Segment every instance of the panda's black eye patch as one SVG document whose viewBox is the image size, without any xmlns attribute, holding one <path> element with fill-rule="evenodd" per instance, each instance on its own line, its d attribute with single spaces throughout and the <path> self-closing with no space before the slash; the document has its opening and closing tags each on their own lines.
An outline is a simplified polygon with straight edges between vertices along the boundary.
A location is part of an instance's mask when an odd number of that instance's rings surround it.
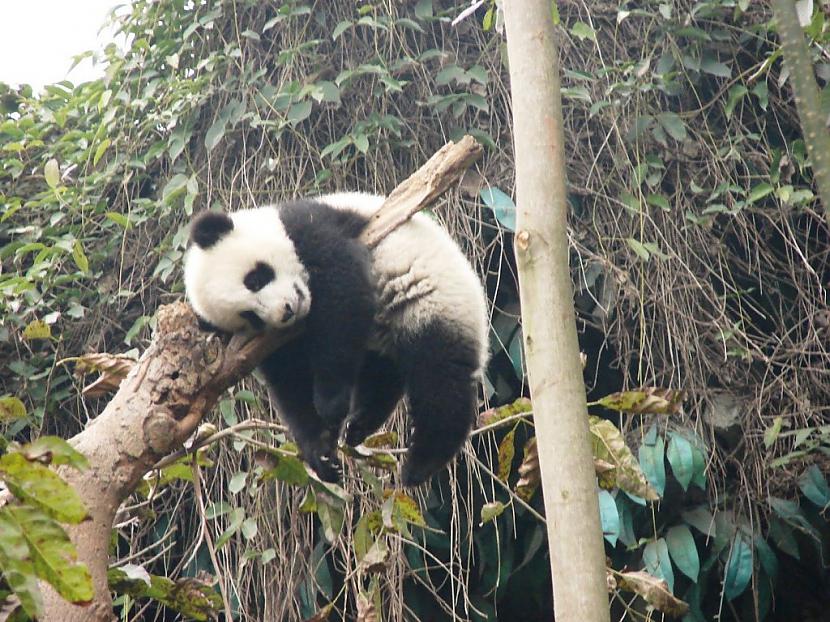
<svg viewBox="0 0 830 622">
<path fill-rule="evenodd" d="M 276 278 L 275 270 L 269 265 L 263 262 L 257 262 L 254 268 L 245 275 L 243 282 L 247 289 L 255 293 L 260 290 Z"/>
</svg>

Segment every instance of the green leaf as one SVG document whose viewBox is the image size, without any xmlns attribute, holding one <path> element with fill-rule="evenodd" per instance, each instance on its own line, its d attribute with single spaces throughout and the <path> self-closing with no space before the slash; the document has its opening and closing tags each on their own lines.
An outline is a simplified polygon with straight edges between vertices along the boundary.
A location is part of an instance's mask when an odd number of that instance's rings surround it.
<svg viewBox="0 0 830 622">
<path fill-rule="evenodd" d="M 685 522 L 695 528 L 708 538 L 716 535 L 716 524 L 713 515 L 706 506 L 700 506 L 684 512 L 683 511 L 682 517 Z"/>
<path fill-rule="evenodd" d="M 752 538 L 762 567 L 770 579 L 774 582 L 778 574 L 778 562 L 776 554 L 766 541 L 760 535 L 756 535 Z"/>
<path fill-rule="evenodd" d="M 501 501 L 495 501 L 483 505 L 481 511 L 481 524 L 484 524 L 493 520 L 504 512 L 505 506 Z"/>
<path fill-rule="evenodd" d="M 700 562 L 698 553 L 694 539 L 688 527 L 684 525 L 678 525 L 669 529 L 665 538 L 670 556 L 679 570 L 691 580 L 696 583 L 698 579 L 700 568 Z"/>
<path fill-rule="evenodd" d="M 106 138 L 99 144 L 94 154 L 93 159 L 93 165 L 97 165 L 99 161 L 104 154 L 111 143 L 111 139 Z"/>
<path fill-rule="evenodd" d="M 820 508 L 824 508 L 830 505 L 830 486 L 818 466 L 814 464 L 803 473 L 798 482 L 799 486 L 806 497 Z"/>
<path fill-rule="evenodd" d="M 65 599 L 71 602 L 80 604 L 90 602 L 93 596 L 92 577 L 84 564 L 77 562 L 77 555 L 74 546 L 61 526 L 36 508 L 25 506 L 7 506 L 0 511 L 5 514 L 8 519 L 13 522 L 24 537 L 37 576 L 46 581 Z"/>
<path fill-rule="evenodd" d="M 660 195 L 653 194 L 649 194 L 646 198 L 646 202 L 650 205 L 657 207 L 665 211 L 671 211 L 670 205 L 667 199 Z"/>
<path fill-rule="evenodd" d="M 613 546 L 615 547 L 620 534 L 620 518 L 616 503 L 613 496 L 606 490 L 600 490 L 598 495 L 602 531 L 604 538 Z"/>
<path fill-rule="evenodd" d="M 33 564 L 29 552 L 21 527 L 8 512 L 7 508 L 1 508 L 0 513 L 0 571 L 5 582 L 18 598 L 24 611 L 32 618 L 40 616 L 43 610 L 43 601 L 38 586 Z"/>
<path fill-rule="evenodd" d="M 516 227 L 516 206 L 510 197 L 497 187 L 488 186 L 480 191 L 480 195 L 484 204 L 492 210 L 497 221 L 509 231 L 514 232 Z"/>
<path fill-rule="evenodd" d="M 177 195 L 185 189 L 189 179 L 187 175 L 186 175 L 180 173 L 173 176 L 165 185 L 162 191 L 162 200 L 165 201 Z"/>
<path fill-rule="evenodd" d="M 666 477 L 664 458 L 664 442 L 662 438 L 658 436 L 654 444 L 649 444 L 645 442 L 640 446 L 638 454 L 640 465 L 646 477 L 657 493 L 662 496 L 665 489 Z"/>
<path fill-rule="evenodd" d="M 309 100 L 305 100 L 303 101 L 292 104 L 288 110 L 287 115 L 287 120 L 289 123 L 296 124 L 308 118 L 311 114 L 313 103 Z"/>
<path fill-rule="evenodd" d="M 227 119 L 220 114 L 208 130 L 205 135 L 204 143 L 208 151 L 212 151 L 222 139 L 226 130 Z"/>
<path fill-rule="evenodd" d="M 745 590 L 751 579 L 753 570 L 753 560 L 752 549 L 739 530 L 735 534 L 726 567 L 724 582 L 724 595 L 727 600 L 732 600 L 740 595 Z"/>
<path fill-rule="evenodd" d="M 333 41 L 337 41 L 338 37 L 341 35 L 353 26 L 352 22 L 348 20 L 344 20 L 338 23 L 331 32 L 331 37 Z"/>
<path fill-rule="evenodd" d="M 248 473 L 247 471 L 237 471 L 231 478 L 228 484 L 228 489 L 230 493 L 235 495 L 241 491 L 245 486 L 247 481 Z"/>
<path fill-rule="evenodd" d="M 128 217 L 122 214 L 115 212 L 110 211 L 105 214 L 106 218 L 114 222 L 120 226 L 125 229 L 129 228 L 130 224 Z"/>
<path fill-rule="evenodd" d="M 234 508 L 230 513 L 230 520 L 229 525 L 225 531 L 216 539 L 215 547 L 218 549 L 225 545 L 236 532 L 240 529 L 245 518 L 245 513 L 243 508 Z"/>
<path fill-rule="evenodd" d="M 748 92 L 748 89 L 742 84 L 737 84 L 730 88 L 727 103 L 724 109 L 727 119 L 731 118 L 732 113 L 737 105 L 745 96 Z"/>
<path fill-rule="evenodd" d="M 353 137 L 353 142 L 355 146 L 359 151 L 365 155 L 368 151 L 369 145 L 369 140 L 367 134 L 358 134 Z"/>
<path fill-rule="evenodd" d="M 482 23 L 482 28 L 485 32 L 489 32 L 493 26 L 495 11 L 495 6 L 490 6 L 486 12 L 483 18 Z"/>
<path fill-rule="evenodd" d="M 656 115 L 655 117 L 668 134 L 675 140 L 679 142 L 686 140 L 688 136 L 685 124 L 679 116 L 673 112 L 663 112 Z"/>
<path fill-rule="evenodd" d="M 691 443 L 680 435 L 672 434 L 668 446 L 666 455 L 675 477 L 686 492 L 694 474 L 694 468 L 693 449 Z"/>
<path fill-rule="evenodd" d="M 44 167 L 44 176 L 46 181 L 50 188 L 56 188 L 60 181 L 59 165 L 56 159 L 53 158 L 48 160 Z"/>
<path fill-rule="evenodd" d="M 764 182 L 759 184 L 755 186 L 751 189 L 747 199 L 749 203 L 753 203 L 763 198 L 772 193 L 774 189 L 773 186 L 768 183 Z"/>
<path fill-rule="evenodd" d="M 309 476 L 304 464 L 299 458 L 292 456 L 280 455 L 276 466 L 268 472 L 276 479 L 289 485 L 298 486 L 303 486 L 307 484 L 309 480 Z"/>
<path fill-rule="evenodd" d="M 76 524 L 86 518 L 87 510 L 74 489 L 65 482 L 53 471 L 38 462 L 27 460 L 25 456 L 17 452 L 12 452 L 0 457 L 0 476 L 17 499 L 40 507 L 50 516 L 64 523 Z"/>
<path fill-rule="evenodd" d="M 731 77 L 732 71 L 729 66 L 717 60 L 714 56 L 704 55 L 700 63 L 700 70 L 704 72 L 718 77 L 727 78 Z"/>
<path fill-rule="evenodd" d="M 16 397 L 7 395 L 7 396 L 0 397 L 0 423 L 9 423 L 18 419 L 26 418 L 26 408 L 22 401 Z"/>
<path fill-rule="evenodd" d="M 662 537 L 655 541 L 647 543 L 643 551 L 643 561 L 645 566 L 645 570 L 652 576 L 666 581 L 670 592 L 673 592 L 674 580 L 674 576 L 666 542 Z"/>
<path fill-rule="evenodd" d="M 783 424 L 783 416 L 779 415 L 773 419 L 773 424 L 766 429 L 763 436 L 765 448 L 768 449 L 774 444 L 781 432 Z"/>
<path fill-rule="evenodd" d="M 595 30 L 585 23 L 581 21 L 577 21 L 570 29 L 571 34 L 581 40 L 589 39 L 596 42 L 596 34 Z"/>
<path fill-rule="evenodd" d="M 79 270 L 84 273 L 89 273 L 89 264 L 88 259 L 84 252 L 82 244 L 80 240 L 76 239 L 75 240 L 72 247 L 72 256 L 75 263 Z"/>
<path fill-rule="evenodd" d="M 633 238 L 626 238 L 625 241 L 638 257 L 644 261 L 648 261 L 650 257 L 650 253 L 646 247 L 643 243 Z"/>
</svg>

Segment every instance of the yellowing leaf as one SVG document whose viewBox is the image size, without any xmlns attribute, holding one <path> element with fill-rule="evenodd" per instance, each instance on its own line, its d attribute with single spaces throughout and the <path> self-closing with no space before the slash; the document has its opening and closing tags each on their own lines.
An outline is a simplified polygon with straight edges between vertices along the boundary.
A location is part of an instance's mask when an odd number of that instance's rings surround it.
<svg viewBox="0 0 830 622">
<path fill-rule="evenodd" d="M 589 419 L 593 454 L 595 458 L 615 466 L 616 485 L 625 491 L 648 500 L 659 500 L 659 493 L 650 485 L 633 454 L 626 444 L 621 432 L 612 422 L 591 415 Z"/>
<path fill-rule="evenodd" d="M 89 270 L 89 262 L 84 252 L 82 244 L 77 238 L 73 243 L 72 252 L 73 260 L 81 272 L 87 273 Z"/>
<path fill-rule="evenodd" d="M 90 602 L 93 596 L 92 580 L 88 568 L 77 560 L 77 554 L 74 546 L 61 526 L 37 508 L 26 506 L 8 506 L 2 509 L 10 521 L 14 523 L 23 535 L 27 545 L 36 575 L 51 584 L 62 597 L 71 602 L 80 604 Z"/>
<path fill-rule="evenodd" d="M 55 188 L 59 184 L 60 178 L 59 166 L 56 159 L 53 158 L 48 161 L 44 167 L 44 176 L 47 183 L 51 188 Z"/>
<path fill-rule="evenodd" d="M 499 501 L 493 501 L 495 502 L 488 503 L 483 506 L 481 510 L 481 524 L 483 524 L 493 520 L 503 512 L 505 508 L 504 504 Z"/>
<path fill-rule="evenodd" d="M 515 433 L 515 428 L 506 434 L 499 445 L 498 454 L 498 476 L 502 481 L 506 482 L 510 474 L 515 453 L 514 439 Z"/>
<path fill-rule="evenodd" d="M 26 415 L 26 411 L 25 406 L 19 398 L 12 396 L 0 397 L 0 423 L 8 423 L 15 420 L 24 418 Z"/>
<path fill-rule="evenodd" d="M 51 338 L 51 327 L 42 320 L 32 320 L 25 328 L 22 334 L 23 339 L 29 341 L 47 339 Z"/>
</svg>

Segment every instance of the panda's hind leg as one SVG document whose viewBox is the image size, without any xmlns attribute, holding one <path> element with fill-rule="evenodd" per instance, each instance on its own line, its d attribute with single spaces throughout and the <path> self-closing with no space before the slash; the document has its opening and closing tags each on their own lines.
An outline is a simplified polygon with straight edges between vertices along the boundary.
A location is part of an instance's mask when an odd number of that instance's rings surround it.
<svg viewBox="0 0 830 622">
<path fill-rule="evenodd" d="M 325 422 L 318 414 L 315 408 L 313 398 L 313 374 L 308 359 L 306 337 L 299 337 L 286 344 L 267 357 L 260 366 L 260 370 L 265 378 L 282 420 L 288 427 L 301 452 L 303 460 L 312 468 L 320 479 L 327 482 L 336 482 L 340 481 L 341 467 L 336 454 L 336 449 L 339 430 L 337 425 Z"/>
<path fill-rule="evenodd" d="M 397 366 L 393 360 L 376 352 L 367 351 L 352 398 L 350 412 L 345 425 L 345 440 L 348 445 L 355 446 L 361 444 L 368 436 L 376 431 L 390 416 L 403 394 L 403 379 Z"/>
<path fill-rule="evenodd" d="M 432 322 L 418 330 L 400 349 L 401 362 L 404 375 L 411 427 L 406 460 L 402 468 L 401 481 L 404 486 L 415 486 L 423 483 L 452 460 L 465 443 L 475 418 L 478 392 L 477 382 L 474 378 L 480 360 L 475 343 L 465 337 L 455 327 L 439 322 Z"/>
</svg>

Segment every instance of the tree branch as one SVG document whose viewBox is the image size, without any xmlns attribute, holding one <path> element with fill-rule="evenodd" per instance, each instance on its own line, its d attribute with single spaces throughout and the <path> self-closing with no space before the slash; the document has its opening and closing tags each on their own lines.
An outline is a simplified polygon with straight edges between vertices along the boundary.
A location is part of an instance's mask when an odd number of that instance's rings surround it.
<svg viewBox="0 0 830 622">
<path fill-rule="evenodd" d="M 66 529 L 77 548 L 80 560 L 88 565 L 94 580 L 95 599 L 89 607 L 69 605 L 47 585 L 42 583 L 46 610 L 43 621 L 84 622 L 113 619 L 112 605 L 107 584 L 108 546 L 113 520 L 118 507 L 130 495 L 146 473 L 162 458 L 179 447 L 195 430 L 205 413 L 209 412 L 224 391 L 253 370 L 265 356 L 298 334 L 301 326 L 286 332 L 267 333 L 248 340 L 235 335 L 226 346 L 217 335 L 200 331 L 195 314 L 186 302 L 178 302 L 158 308 L 156 332 L 150 345 L 122 383 L 118 391 L 101 414 L 83 431 L 69 441 L 89 459 L 90 467 L 82 472 L 61 468 L 61 474 L 77 491 L 88 507 L 90 520 Z M 450 143 L 437 152 L 428 162 L 395 189 L 361 235 L 364 242 L 372 246 L 448 189 L 481 154 L 482 147 L 468 136 L 456 144 Z"/>
</svg>

